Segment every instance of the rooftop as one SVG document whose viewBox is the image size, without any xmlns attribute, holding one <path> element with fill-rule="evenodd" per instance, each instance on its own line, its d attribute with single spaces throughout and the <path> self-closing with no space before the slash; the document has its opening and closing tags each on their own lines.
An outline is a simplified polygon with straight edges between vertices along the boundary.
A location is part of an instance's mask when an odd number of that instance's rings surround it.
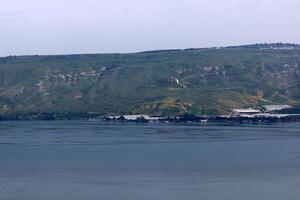
<svg viewBox="0 0 300 200">
<path fill-rule="evenodd" d="M 238 113 L 259 113 L 262 111 L 255 109 L 250 108 L 248 109 L 232 109 L 233 112 Z"/>
</svg>

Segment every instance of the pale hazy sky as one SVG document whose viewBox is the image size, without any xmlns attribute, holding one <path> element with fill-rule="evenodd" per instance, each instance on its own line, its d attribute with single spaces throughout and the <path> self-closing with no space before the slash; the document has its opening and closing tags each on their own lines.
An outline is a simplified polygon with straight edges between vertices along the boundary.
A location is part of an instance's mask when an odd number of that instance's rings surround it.
<svg viewBox="0 0 300 200">
<path fill-rule="evenodd" d="M 287 42 L 300 43 L 300 0 L 0 0 L 0 56 L 15 55 L 44 54 L 98 53 L 113 52 L 131 52 L 160 49 L 221 46 L 266 42 Z"/>
</svg>

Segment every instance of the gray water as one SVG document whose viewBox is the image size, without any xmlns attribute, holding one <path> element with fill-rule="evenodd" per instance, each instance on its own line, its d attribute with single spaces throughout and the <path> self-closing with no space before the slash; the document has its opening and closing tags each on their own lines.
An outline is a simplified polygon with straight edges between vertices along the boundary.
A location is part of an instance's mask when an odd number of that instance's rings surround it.
<svg viewBox="0 0 300 200">
<path fill-rule="evenodd" d="M 300 200 L 300 123 L 267 125 L 239 126 L 210 125 L 204 126 L 194 124 L 184 125 L 142 124 L 126 124 L 79 121 L 62 121 L 58 122 L 0 122 L 0 199 L 15 200 L 132 200 L 192 200 L 196 199 L 219 200 L 278 200 Z"/>
</svg>

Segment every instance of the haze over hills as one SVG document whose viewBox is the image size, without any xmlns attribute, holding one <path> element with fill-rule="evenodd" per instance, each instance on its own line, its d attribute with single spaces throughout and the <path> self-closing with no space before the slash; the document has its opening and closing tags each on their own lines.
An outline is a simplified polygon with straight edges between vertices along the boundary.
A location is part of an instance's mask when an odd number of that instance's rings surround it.
<svg viewBox="0 0 300 200">
<path fill-rule="evenodd" d="M 55 56 L 13 56 L 0 58 L 0 113 L 62 112 L 96 112 L 102 114 L 111 114 L 140 113 L 158 115 L 174 115 L 189 112 L 197 114 L 219 114 L 226 113 L 231 108 L 260 106 L 266 104 L 300 104 L 300 45 L 278 43 L 274 44 L 259 44 L 220 48 L 212 48 L 152 51 L 138 53 L 122 54 L 59 55 Z"/>
</svg>

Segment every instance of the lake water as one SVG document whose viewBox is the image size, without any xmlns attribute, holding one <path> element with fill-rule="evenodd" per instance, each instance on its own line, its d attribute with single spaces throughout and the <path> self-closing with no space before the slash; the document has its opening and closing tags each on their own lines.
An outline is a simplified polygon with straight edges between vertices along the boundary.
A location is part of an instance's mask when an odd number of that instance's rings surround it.
<svg viewBox="0 0 300 200">
<path fill-rule="evenodd" d="M 211 125 L 203 126 L 194 124 L 184 125 L 148 124 L 126 124 L 79 121 L 56 121 L 52 122 L 0 122 L 0 199 L 15 200 L 132 200 L 197 200 L 201 199 L 214 200 L 300 200 L 300 123 L 248 126 L 237 126 Z"/>
</svg>

